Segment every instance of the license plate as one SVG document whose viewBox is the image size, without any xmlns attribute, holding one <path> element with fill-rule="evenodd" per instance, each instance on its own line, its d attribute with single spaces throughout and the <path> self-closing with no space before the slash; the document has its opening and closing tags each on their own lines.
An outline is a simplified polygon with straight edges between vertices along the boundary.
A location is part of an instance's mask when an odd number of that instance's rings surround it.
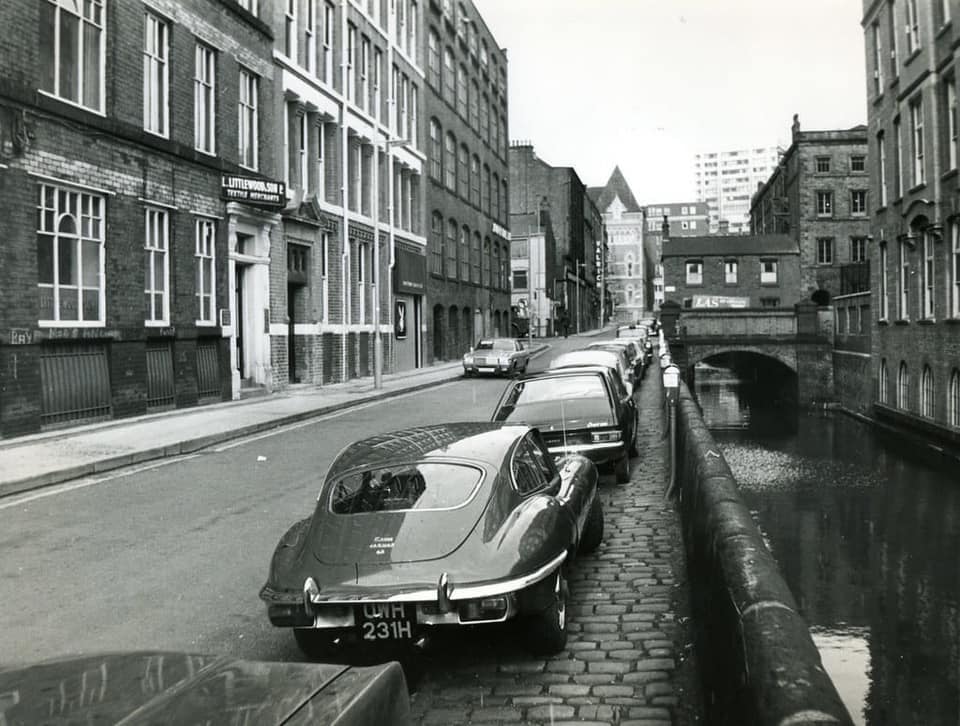
<svg viewBox="0 0 960 726">
<path fill-rule="evenodd" d="M 366 641 L 399 640 L 412 638 L 415 619 L 415 606 L 401 603 L 368 603 L 357 607 L 357 621 L 362 639 Z"/>
</svg>

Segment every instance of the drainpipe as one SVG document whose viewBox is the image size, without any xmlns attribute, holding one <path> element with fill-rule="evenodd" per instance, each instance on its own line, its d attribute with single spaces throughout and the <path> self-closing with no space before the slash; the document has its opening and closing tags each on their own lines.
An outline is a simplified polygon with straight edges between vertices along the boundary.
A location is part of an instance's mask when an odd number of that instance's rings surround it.
<svg viewBox="0 0 960 726">
<path fill-rule="evenodd" d="M 342 336 L 343 343 L 341 353 L 342 382 L 348 380 L 346 343 L 349 340 L 345 325 L 351 321 L 351 299 L 350 290 L 352 283 L 350 278 L 349 223 L 348 213 L 349 193 L 349 136 L 346 123 L 346 113 L 348 78 L 347 54 L 348 50 L 348 0 L 341 0 L 341 50 L 340 67 L 342 99 L 339 108 L 339 124 L 341 131 L 341 156 L 340 163 L 341 177 L 340 196 L 342 216 L 341 224 L 342 228 L 341 270 L 343 307 L 342 318 L 344 325 Z"/>
</svg>

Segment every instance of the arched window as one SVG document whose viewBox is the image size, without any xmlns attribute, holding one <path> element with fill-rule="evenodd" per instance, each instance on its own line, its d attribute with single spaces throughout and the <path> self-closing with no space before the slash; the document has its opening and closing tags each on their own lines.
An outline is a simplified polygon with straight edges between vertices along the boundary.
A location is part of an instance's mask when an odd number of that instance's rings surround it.
<svg viewBox="0 0 960 726">
<path fill-rule="evenodd" d="M 633 277 L 634 254 L 628 253 L 625 259 L 626 265 L 626 277 L 629 278 Z"/>
<path fill-rule="evenodd" d="M 450 279 L 456 279 L 457 271 L 457 238 L 458 226 L 457 221 L 451 218 L 447 222 L 446 251 L 446 277 Z"/>
<path fill-rule="evenodd" d="M 960 427 L 960 370 L 952 369 L 948 394 L 948 425 L 955 427 Z"/>
<path fill-rule="evenodd" d="M 905 410 L 909 410 L 909 374 L 906 362 L 901 361 L 898 372 L 897 389 L 897 407 Z"/>
<path fill-rule="evenodd" d="M 471 254 L 471 262 L 472 266 L 471 277 L 471 282 L 478 285 L 482 284 L 481 269 L 481 237 L 479 232 L 474 231 L 473 236 Z"/>
<path fill-rule="evenodd" d="M 436 274 L 441 275 L 443 271 L 443 219 L 441 214 L 434 212 L 432 216 L 430 244 L 430 272 Z"/>
<path fill-rule="evenodd" d="M 470 156 L 468 148 L 465 144 L 461 144 L 459 152 L 458 181 L 458 193 L 465 200 L 469 200 L 469 186 L 470 182 L 469 175 L 469 158 Z"/>
<path fill-rule="evenodd" d="M 885 405 L 888 401 L 888 378 L 887 363 L 885 358 L 881 359 L 878 374 L 878 402 Z"/>
<path fill-rule="evenodd" d="M 461 228 L 460 245 L 460 280 L 466 282 L 470 281 L 470 229 L 465 225 Z"/>
<path fill-rule="evenodd" d="M 922 372 L 920 391 L 920 414 L 926 417 L 934 418 L 934 383 L 932 371 L 928 365 L 925 365 Z"/>
<path fill-rule="evenodd" d="M 491 246 L 491 242 L 489 237 L 484 237 L 484 267 L 485 267 L 482 284 L 488 288 L 492 287 L 493 269 L 493 260 Z"/>
<path fill-rule="evenodd" d="M 442 129 L 437 119 L 431 118 L 430 123 L 430 176 L 439 182 L 443 182 L 442 169 L 442 155 L 443 151 L 441 142 L 442 136 Z"/>
<path fill-rule="evenodd" d="M 445 186 L 450 190 L 456 192 L 456 150 L 457 148 L 456 139 L 452 133 L 447 133 L 445 140 L 445 148 L 443 160 Z"/>
<path fill-rule="evenodd" d="M 439 37 L 435 29 L 430 27 L 428 37 L 428 81 L 438 92 L 440 89 L 440 66 Z"/>
<path fill-rule="evenodd" d="M 455 105 L 456 74 L 453 51 L 448 45 L 444 50 L 443 59 L 443 99 L 452 106 Z"/>
</svg>

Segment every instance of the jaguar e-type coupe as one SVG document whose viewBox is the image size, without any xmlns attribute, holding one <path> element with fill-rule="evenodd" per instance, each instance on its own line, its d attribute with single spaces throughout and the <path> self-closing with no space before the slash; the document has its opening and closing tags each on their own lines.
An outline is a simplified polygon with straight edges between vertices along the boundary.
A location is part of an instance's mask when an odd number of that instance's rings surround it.
<svg viewBox="0 0 960 726">
<path fill-rule="evenodd" d="M 335 648 L 353 644 L 423 644 L 445 626 L 484 626 L 520 619 L 531 651 L 551 654 L 565 649 L 567 636 L 567 569 L 576 553 L 596 550 L 603 537 L 603 516 L 594 463 L 575 453 L 554 460 L 535 427 L 479 422 L 434 425 L 375 436 L 349 445 L 337 456 L 326 474 L 313 514 L 293 525 L 280 540 L 272 558 L 268 579 L 260 593 L 272 625 L 293 628 L 297 643 L 308 656 L 322 658 Z"/>
</svg>

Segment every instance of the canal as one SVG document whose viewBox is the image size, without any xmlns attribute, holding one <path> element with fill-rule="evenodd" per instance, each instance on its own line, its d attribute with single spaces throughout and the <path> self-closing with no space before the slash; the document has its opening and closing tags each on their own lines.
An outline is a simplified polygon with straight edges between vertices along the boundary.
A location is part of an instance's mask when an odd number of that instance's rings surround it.
<svg viewBox="0 0 960 726">
<path fill-rule="evenodd" d="M 881 440 L 869 426 L 842 413 L 801 413 L 775 403 L 780 397 L 729 370 L 697 371 L 695 388 L 708 424 L 740 484 L 741 492 L 808 622 L 826 668 L 857 723 L 871 725 L 960 724 L 960 475 L 935 469 L 896 450 L 893 443 Z"/>
</svg>

